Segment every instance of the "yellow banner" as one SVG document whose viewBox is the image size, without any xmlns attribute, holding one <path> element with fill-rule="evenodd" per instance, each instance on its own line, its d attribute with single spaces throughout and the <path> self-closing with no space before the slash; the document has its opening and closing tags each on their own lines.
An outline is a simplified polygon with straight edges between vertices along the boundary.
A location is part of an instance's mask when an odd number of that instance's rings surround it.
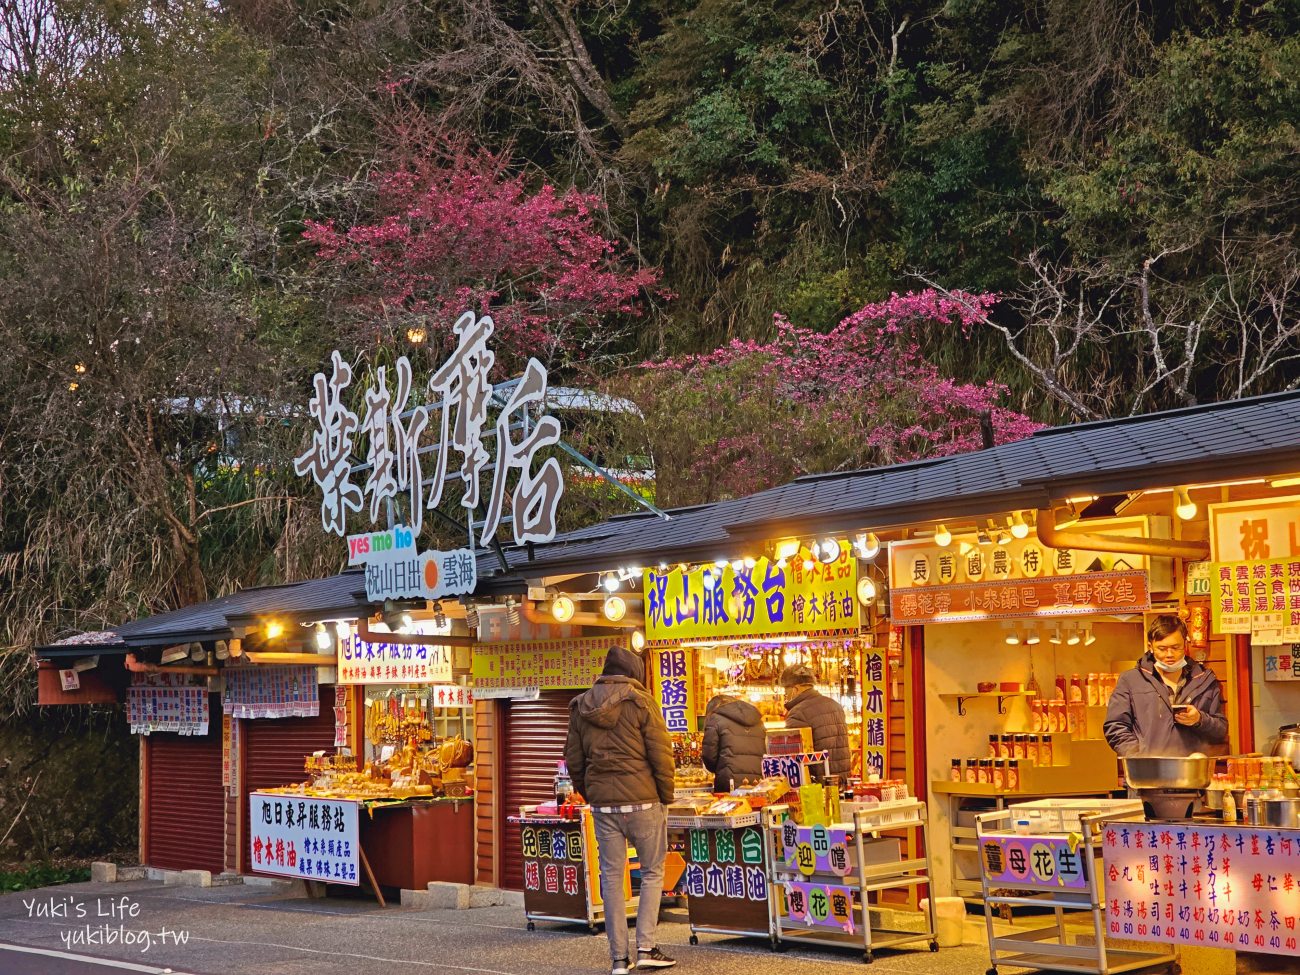
<svg viewBox="0 0 1300 975">
<path fill-rule="evenodd" d="M 1300 556 L 1279 559 L 1211 563 L 1210 570 L 1212 593 L 1211 603 L 1214 632 L 1221 634 L 1250 634 L 1256 644 L 1275 645 L 1300 641 Z"/>
<path fill-rule="evenodd" d="M 705 566 L 683 574 L 680 569 L 646 570 L 643 576 L 646 612 L 646 636 L 649 641 L 672 641 L 686 639 L 720 639 L 804 633 L 856 633 L 860 624 L 856 595 L 857 561 L 843 544 L 839 558 L 829 563 L 814 562 L 806 568 L 802 559 L 791 559 L 783 565 L 763 557 L 748 565 Z"/>
<path fill-rule="evenodd" d="M 475 689 L 510 688 L 568 689 L 590 687 L 601 672 L 609 647 L 623 643 L 615 637 L 515 643 L 478 644 L 473 647 L 472 674 Z"/>
</svg>

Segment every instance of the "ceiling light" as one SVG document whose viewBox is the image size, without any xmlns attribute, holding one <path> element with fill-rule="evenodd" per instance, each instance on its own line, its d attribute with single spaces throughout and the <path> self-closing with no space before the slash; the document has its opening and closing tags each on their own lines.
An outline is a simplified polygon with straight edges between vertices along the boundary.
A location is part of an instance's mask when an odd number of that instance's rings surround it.
<svg viewBox="0 0 1300 975">
<path fill-rule="evenodd" d="M 752 557 L 745 557 L 742 561 L 744 568 L 749 569 L 753 569 L 756 565 L 756 560 Z"/>
<path fill-rule="evenodd" d="M 409 633 L 413 625 L 414 621 L 413 615 L 408 611 L 402 611 L 399 617 L 399 632 L 405 633 Z"/>
<path fill-rule="evenodd" d="M 934 541 L 941 547 L 946 547 L 950 545 L 952 540 L 951 534 L 944 524 L 939 524 L 936 529 L 934 536 Z"/>
<path fill-rule="evenodd" d="M 348 621 L 340 620 L 336 625 L 336 631 L 338 639 L 346 642 L 351 638 L 352 632 L 352 628 Z"/>
<path fill-rule="evenodd" d="M 1096 641 L 1096 635 L 1090 626 L 1085 632 L 1084 646 L 1092 646 Z"/>
<path fill-rule="evenodd" d="M 712 589 L 714 585 L 714 575 L 713 571 L 706 568 L 702 574 L 702 583 L 706 589 Z"/>
<path fill-rule="evenodd" d="M 644 633 L 639 630 L 634 630 L 631 636 L 631 644 L 633 649 L 638 651 L 644 648 L 646 641 Z"/>
<path fill-rule="evenodd" d="M 1029 533 L 1029 527 L 1022 513 L 1016 510 L 1011 517 L 1011 534 L 1018 539 L 1023 539 L 1027 537 Z"/>
<path fill-rule="evenodd" d="M 1031 646 L 1038 645 L 1041 641 L 1041 637 L 1037 631 L 1031 631 L 1025 635 L 1024 644 Z"/>
<path fill-rule="evenodd" d="M 1078 630 L 1070 630 L 1066 640 L 1066 644 L 1072 646 L 1078 645 L 1081 641 L 1081 637 Z"/>
<path fill-rule="evenodd" d="M 1014 631 L 1009 632 L 1005 638 L 1005 644 L 1013 646 L 1021 644 L 1021 638 L 1019 634 L 1013 630 Z"/>
<path fill-rule="evenodd" d="M 841 551 L 840 544 L 838 540 L 831 538 L 827 538 L 822 541 L 819 558 L 824 563 L 830 563 L 835 561 L 840 557 Z"/>
<path fill-rule="evenodd" d="M 977 543 L 980 545 L 987 546 L 993 544 L 993 540 L 986 529 L 983 528 L 979 528 L 976 533 Z"/>
<path fill-rule="evenodd" d="M 604 576 L 603 586 L 606 591 L 612 593 L 616 591 L 619 587 L 619 580 L 615 573 L 609 573 Z"/>
<path fill-rule="evenodd" d="M 997 534 L 997 544 L 1002 545 L 1006 545 L 1010 543 L 1012 539 L 1010 533 L 1004 530 L 1000 530 Z"/>
<path fill-rule="evenodd" d="M 1049 643 L 1056 645 L 1061 645 L 1062 641 L 1062 636 L 1059 628 L 1053 630 L 1049 637 Z"/>
<path fill-rule="evenodd" d="M 1073 503 L 1067 502 L 1065 507 L 1055 509 L 1054 516 L 1054 520 L 1055 526 L 1058 531 L 1068 528 L 1076 524 L 1080 518 L 1080 511 Z"/>
<path fill-rule="evenodd" d="M 859 602 L 864 605 L 868 605 L 875 600 L 877 593 L 877 588 L 873 580 L 869 577 L 863 577 L 858 581 L 856 593 Z"/>
<path fill-rule="evenodd" d="M 719 569 L 723 569 L 727 567 L 728 563 L 727 559 L 719 559 L 715 561 L 714 566 Z"/>
<path fill-rule="evenodd" d="M 616 622 L 624 618 L 627 609 L 625 599 L 616 595 L 612 595 L 605 600 L 603 604 L 603 611 L 606 618 L 611 621 Z"/>
<path fill-rule="evenodd" d="M 860 533 L 855 537 L 855 546 L 859 557 L 870 560 L 875 558 L 880 553 L 880 540 L 874 532 Z"/>
<path fill-rule="evenodd" d="M 275 640 L 282 636 L 284 632 L 284 625 L 278 621 L 272 621 L 267 623 L 265 629 L 267 640 Z"/>
<path fill-rule="evenodd" d="M 333 645 L 332 637 L 323 622 L 315 625 L 315 633 L 314 637 L 316 645 L 319 650 L 326 651 L 331 649 Z"/>
<path fill-rule="evenodd" d="M 1198 509 L 1197 504 L 1191 499 L 1187 488 L 1180 487 L 1174 490 L 1175 512 L 1180 519 L 1186 521 L 1190 520 L 1196 516 Z"/>
<path fill-rule="evenodd" d="M 1289 476 L 1278 478 L 1270 479 L 1268 483 L 1270 487 L 1277 488 L 1300 486 L 1300 476 Z"/>
<path fill-rule="evenodd" d="M 779 540 L 774 547 L 774 553 L 777 559 L 788 559 L 794 557 L 799 553 L 801 546 L 799 539 L 791 537 Z"/>
<path fill-rule="evenodd" d="M 161 655 L 161 662 L 164 664 L 169 664 L 186 659 L 189 655 L 189 649 L 188 645 L 184 645 L 165 649 Z"/>
<path fill-rule="evenodd" d="M 562 623 L 567 622 L 572 619 L 575 611 L 575 605 L 573 599 L 566 595 L 560 595 L 553 601 L 551 609 L 552 615 L 555 620 Z"/>
</svg>

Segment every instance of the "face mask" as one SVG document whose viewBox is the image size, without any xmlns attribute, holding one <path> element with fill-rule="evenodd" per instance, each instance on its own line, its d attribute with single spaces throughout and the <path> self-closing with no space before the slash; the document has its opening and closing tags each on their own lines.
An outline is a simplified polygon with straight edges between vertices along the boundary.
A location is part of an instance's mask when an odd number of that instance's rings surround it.
<svg viewBox="0 0 1300 975">
<path fill-rule="evenodd" d="M 1175 664 L 1166 664 L 1158 660 L 1155 661 L 1155 666 L 1162 672 L 1171 674 L 1176 673 L 1185 667 L 1187 663 L 1187 658 L 1185 657 Z"/>
</svg>

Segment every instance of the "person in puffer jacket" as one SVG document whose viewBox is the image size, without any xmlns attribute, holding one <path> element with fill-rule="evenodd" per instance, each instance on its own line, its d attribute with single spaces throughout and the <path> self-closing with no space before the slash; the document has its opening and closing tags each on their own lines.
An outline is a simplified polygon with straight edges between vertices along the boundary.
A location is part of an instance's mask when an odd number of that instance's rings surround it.
<svg viewBox="0 0 1300 975">
<path fill-rule="evenodd" d="M 786 693 L 786 715 L 785 724 L 787 728 L 811 728 L 814 750 L 830 752 L 830 773 L 841 777 L 842 782 L 849 775 L 852 766 L 849 734 L 844 710 L 838 702 L 821 694 L 814 688 L 814 676 L 807 664 L 793 664 L 785 668 L 779 680 Z"/>
<path fill-rule="evenodd" d="M 664 876 L 664 862 L 667 850 L 666 807 L 674 798 L 674 765 L 672 748 L 665 722 L 644 684 L 645 668 L 639 656 L 621 647 L 610 647 L 601 676 L 590 689 L 572 700 L 565 758 L 574 787 L 591 805 L 598 848 L 601 889 L 609 922 L 605 925 L 611 954 L 611 975 L 626 975 L 631 968 L 623 880 L 628 858 L 628 842 L 637 849 L 641 870 L 640 900 L 636 922 L 637 969 L 671 967 L 677 963 L 656 946 L 656 933 Z"/>
<path fill-rule="evenodd" d="M 1155 617 L 1147 634 L 1147 652 L 1133 669 L 1121 675 L 1109 703 L 1103 727 L 1104 737 L 1119 756 L 1185 757 L 1195 753 L 1218 754 L 1229 737 L 1220 682 L 1212 671 L 1186 656 L 1187 629 L 1181 618 L 1168 614 Z"/>
<path fill-rule="evenodd" d="M 720 694 L 710 700 L 706 710 L 702 748 L 702 758 L 705 768 L 715 774 L 714 792 L 728 792 L 745 779 L 756 781 L 761 778 L 762 758 L 766 750 L 766 737 L 761 713 L 751 703 L 735 697 Z"/>
</svg>

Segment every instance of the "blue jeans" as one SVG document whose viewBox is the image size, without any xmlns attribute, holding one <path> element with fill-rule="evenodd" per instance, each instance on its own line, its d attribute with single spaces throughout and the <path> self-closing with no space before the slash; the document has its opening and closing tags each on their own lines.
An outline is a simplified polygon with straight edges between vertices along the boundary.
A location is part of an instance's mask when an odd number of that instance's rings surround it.
<svg viewBox="0 0 1300 975">
<path fill-rule="evenodd" d="M 594 829 L 599 851 L 600 880 L 611 960 L 636 959 L 630 955 L 623 881 L 627 859 L 628 842 L 634 846 L 639 857 L 641 877 L 640 896 L 636 925 L 636 942 L 638 951 L 649 951 L 656 946 L 656 933 L 664 879 L 664 862 L 667 849 L 666 808 L 657 802 L 648 809 L 627 813 L 602 813 L 593 811 Z"/>
</svg>

